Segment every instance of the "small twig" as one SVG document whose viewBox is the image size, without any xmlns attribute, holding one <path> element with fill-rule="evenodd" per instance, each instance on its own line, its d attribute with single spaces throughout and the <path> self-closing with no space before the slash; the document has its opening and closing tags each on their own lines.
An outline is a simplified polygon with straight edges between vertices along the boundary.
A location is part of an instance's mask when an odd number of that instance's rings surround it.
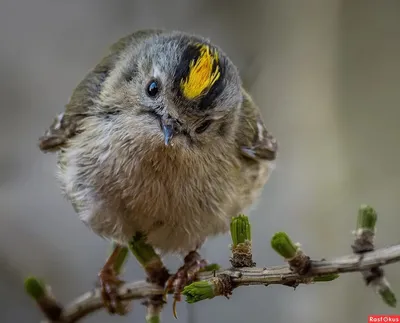
<svg viewBox="0 0 400 323">
<path fill-rule="evenodd" d="M 55 320 L 59 318 L 63 310 L 61 305 L 57 302 L 51 292 L 50 287 L 43 282 L 44 281 L 39 280 L 34 277 L 28 277 L 25 281 L 25 289 L 28 294 L 36 301 L 39 307 L 49 320 Z"/>
<path fill-rule="evenodd" d="M 370 269 L 380 264 L 381 266 L 400 261 L 400 245 L 396 245 L 391 247 L 378 249 L 372 252 L 365 253 L 362 257 L 353 254 L 331 260 L 311 261 L 311 270 L 305 277 L 292 272 L 289 266 L 280 266 L 265 268 L 245 268 L 220 270 L 216 272 L 206 272 L 199 274 L 199 280 L 207 282 L 209 286 L 204 293 L 204 297 L 198 298 L 199 292 L 193 288 L 200 282 L 193 283 L 185 288 L 185 294 L 189 303 L 221 295 L 221 291 L 218 287 L 222 279 L 229 277 L 231 283 L 230 287 L 235 288 L 248 285 L 267 285 L 274 284 L 287 285 L 292 282 L 299 283 L 309 283 L 312 277 L 314 282 L 319 281 L 325 281 L 326 274 L 331 278 L 336 278 L 332 274 L 346 273 L 351 272 L 359 272 Z M 96 311 L 103 308 L 103 304 L 99 288 L 85 294 L 78 298 L 71 304 L 65 308 L 59 322 L 66 323 L 72 323 L 92 312 Z M 119 294 L 122 300 L 128 300 L 141 299 L 156 295 L 162 295 L 164 291 L 162 287 L 143 281 L 138 282 L 132 282 L 124 285 L 119 288 Z M 194 293 L 191 293 L 189 287 L 191 287 Z"/>
<path fill-rule="evenodd" d="M 234 218 L 231 223 L 232 249 L 232 256 L 231 260 L 232 268 L 220 270 L 214 264 L 197 275 L 197 281 L 185 287 L 183 292 L 188 303 L 193 303 L 218 296 L 224 296 L 229 297 L 234 289 L 240 286 L 280 284 L 286 286 L 296 287 L 300 284 L 306 284 L 331 281 L 339 277 L 339 273 L 361 272 L 366 283 L 374 287 L 388 305 L 396 306 L 396 298 L 392 291 L 381 267 L 388 264 L 400 261 L 400 245 L 393 246 L 374 250 L 373 240 L 375 231 L 376 213 L 372 208 L 364 206 L 360 210 L 355 234 L 356 238 L 353 247 L 353 254 L 330 260 L 311 260 L 300 248 L 299 244 L 294 244 L 287 234 L 283 232 L 276 233 L 271 240 L 271 246 L 276 251 L 287 261 L 288 265 L 272 267 L 256 268 L 252 259 L 251 244 L 251 228 L 247 217 L 242 215 Z M 139 262 L 144 268 L 148 277 L 147 282 L 134 282 L 122 285 L 118 290 L 121 301 L 127 301 L 137 299 L 145 299 L 144 303 L 147 307 L 146 323 L 160 323 L 160 316 L 164 303 L 164 284 L 169 275 L 160 258 L 151 246 L 146 243 L 144 237 L 137 236 L 133 240 L 129 247 Z M 28 294 L 34 298 L 48 319 L 45 323 L 72 323 L 91 313 L 104 307 L 100 289 L 96 289 L 81 296 L 66 308 L 62 308 L 47 291 L 45 284 L 33 278 L 29 278 L 25 284 Z M 121 267 L 124 260 L 121 258 Z"/>
<path fill-rule="evenodd" d="M 374 238 L 376 229 L 375 227 L 377 219 L 377 213 L 372 207 L 364 205 L 360 207 L 360 208 L 357 220 L 357 227 L 354 233 L 355 237 L 354 243 L 352 246 L 353 252 L 361 256 L 366 253 L 374 250 Z M 388 281 L 385 276 L 384 270 L 378 265 L 369 269 L 370 270 L 360 271 L 367 286 L 371 286 L 381 297 L 386 304 L 392 307 L 395 307 L 397 302 L 395 295 L 391 289 Z"/>
<path fill-rule="evenodd" d="M 160 323 L 161 321 L 161 314 L 163 307 L 162 305 L 157 305 L 150 303 L 152 304 L 147 305 L 147 314 L 145 320 L 146 318 L 146 323 Z M 159 296 L 161 295 L 156 295 Z"/>
<path fill-rule="evenodd" d="M 60 317 L 57 321 L 47 320 L 42 321 L 42 323 L 74 323 L 78 321 L 89 314 L 101 309 L 104 308 L 104 303 L 101 296 L 101 290 L 98 288 L 84 294 L 76 299 L 72 304 L 64 308 Z M 142 299 L 153 296 L 162 294 L 163 289 L 159 286 L 142 281 L 138 281 L 136 282 L 128 283 L 121 286 L 118 290 L 121 300 L 124 301 Z"/>
</svg>

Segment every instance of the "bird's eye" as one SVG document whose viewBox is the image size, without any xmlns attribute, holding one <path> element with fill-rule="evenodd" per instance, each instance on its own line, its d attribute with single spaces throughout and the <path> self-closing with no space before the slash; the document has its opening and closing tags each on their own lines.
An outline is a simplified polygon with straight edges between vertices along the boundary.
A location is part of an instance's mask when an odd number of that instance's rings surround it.
<svg viewBox="0 0 400 323">
<path fill-rule="evenodd" d="M 151 80 L 153 81 L 150 81 L 147 87 L 147 93 L 150 97 L 154 97 L 158 94 L 159 90 L 159 86 L 157 81 L 155 80 Z"/>
<path fill-rule="evenodd" d="M 195 132 L 199 134 L 204 132 L 211 124 L 212 123 L 211 120 L 207 120 L 203 122 L 200 126 L 195 129 Z"/>
</svg>

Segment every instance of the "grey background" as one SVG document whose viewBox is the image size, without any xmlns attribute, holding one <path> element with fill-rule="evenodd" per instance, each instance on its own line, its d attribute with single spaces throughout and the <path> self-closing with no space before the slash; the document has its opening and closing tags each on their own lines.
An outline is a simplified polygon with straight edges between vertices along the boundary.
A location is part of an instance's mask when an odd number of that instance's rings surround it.
<svg viewBox="0 0 400 323">
<path fill-rule="evenodd" d="M 207 36 L 224 48 L 241 70 L 246 84 L 261 107 L 268 127 L 279 139 L 281 149 L 276 170 L 252 214 L 255 259 L 259 265 L 275 265 L 283 262 L 269 247 L 269 239 L 275 231 L 284 230 L 301 242 L 305 250 L 315 258 L 335 256 L 349 252 L 358 204 L 368 203 L 376 207 L 380 215 L 377 239 L 377 246 L 399 243 L 400 157 L 399 149 L 400 85 L 400 0 L 345 0 L 217 1 L 124 1 L 88 0 L 84 1 L 16 0 L 0 0 L 0 206 L 0 323 L 38 322 L 42 316 L 23 291 L 22 280 L 29 273 L 46 278 L 59 300 L 65 303 L 93 287 L 97 273 L 105 259 L 108 244 L 82 225 L 70 206 L 61 196 L 54 177 L 55 156 L 41 154 L 36 145 L 38 138 L 67 101 L 76 84 L 104 53 L 108 45 L 120 37 L 140 28 L 161 27 L 191 31 Z M 373 292 L 365 288 L 359 274 L 348 274 L 336 282 L 299 288 L 295 291 L 285 287 L 250 287 L 236 290 L 231 300 L 219 298 L 194 305 L 179 304 L 179 322 L 298 322 L 367 322 L 367 314 L 397 312 L 382 304 Z M 228 266 L 229 236 L 222 236 L 208 241 L 202 252 L 209 260 Z M 110 317 L 103 312 L 91 316 L 84 322 L 144 322 L 144 308 L 136 302 L 132 313 L 126 317 Z M 143 273 L 132 258 L 125 271 L 125 279 L 143 279 Z M 387 266 L 387 273 L 395 290 L 400 293 L 399 266 Z M 169 305 L 163 315 L 163 322 L 174 322 Z M 180 262 L 172 256 L 167 262 L 173 270 Z"/>
</svg>

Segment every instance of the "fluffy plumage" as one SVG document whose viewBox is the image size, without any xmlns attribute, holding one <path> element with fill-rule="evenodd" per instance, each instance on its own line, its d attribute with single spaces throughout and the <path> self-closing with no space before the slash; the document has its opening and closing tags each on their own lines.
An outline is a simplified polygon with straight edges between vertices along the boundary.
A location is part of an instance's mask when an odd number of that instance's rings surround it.
<svg viewBox="0 0 400 323">
<path fill-rule="evenodd" d="M 162 252 L 176 252 L 184 254 L 201 246 L 207 237 L 228 231 L 230 218 L 242 212 L 257 199 L 272 170 L 277 150 L 276 140 L 265 128 L 258 108 L 242 88 L 237 69 L 222 50 L 201 37 L 178 32 L 169 32 L 157 30 L 138 31 L 120 40 L 112 46 L 108 54 L 83 80 L 75 90 L 66 108 L 40 140 L 40 148 L 44 151 L 59 151 L 59 179 L 63 190 L 82 220 L 98 235 L 126 244 L 136 232 L 146 233 L 149 243 Z M 212 70 L 196 71 L 200 90 L 183 91 L 182 86 L 201 56 L 200 48 L 207 48 L 219 57 L 204 67 Z M 162 125 L 173 122 L 174 135 L 169 145 L 165 145 Z M 157 81 L 158 91 L 153 97 L 148 94 L 149 83 L 153 80 Z M 216 69 L 220 75 L 215 79 Z M 215 77 L 210 81 L 207 77 Z"/>
</svg>

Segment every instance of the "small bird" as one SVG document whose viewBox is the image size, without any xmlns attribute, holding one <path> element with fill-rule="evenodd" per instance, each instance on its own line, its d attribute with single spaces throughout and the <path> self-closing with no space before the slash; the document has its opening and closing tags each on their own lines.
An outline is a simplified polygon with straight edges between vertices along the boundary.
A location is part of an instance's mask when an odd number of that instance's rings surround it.
<svg viewBox="0 0 400 323">
<path fill-rule="evenodd" d="M 204 267 L 206 263 L 197 252 L 207 238 L 228 232 L 231 218 L 245 211 L 255 202 L 274 167 L 278 147 L 276 139 L 266 129 L 259 109 L 242 85 L 238 70 L 226 54 L 207 39 L 200 36 L 178 31 L 152 30 L 140 30 L 119 40 L 111 46 L 108 53 L 85 77 L 77 86 L 65 108 L 39 140 L 39 147 L 43 152 L 58 152 L 58 177 L 62 190 L 83 222 L 100 236 L 113 241 L 122 248 L 139 232 L 145 234 L 147 242 L 162 255 L 177 254 L 184 257 L 184 265 L 169 279 L 177 296 L 193 275 Z M 103 288 L 103 298 L 110 304 L 112 285 L 118 280 L 110 269 L 118 251 L 116 248 L 99 275 Z M 109 305 L 111 313 L 116 310 Z"/>
</svg>

